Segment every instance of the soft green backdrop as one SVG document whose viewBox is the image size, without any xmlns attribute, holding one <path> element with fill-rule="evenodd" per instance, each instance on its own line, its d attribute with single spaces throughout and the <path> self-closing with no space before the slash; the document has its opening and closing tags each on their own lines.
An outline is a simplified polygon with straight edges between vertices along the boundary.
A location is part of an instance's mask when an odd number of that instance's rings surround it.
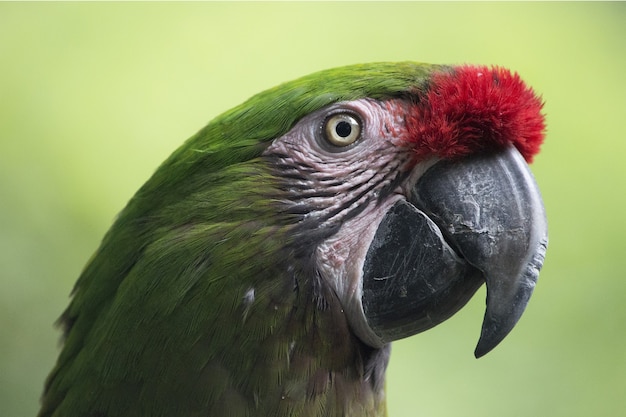
<svg viewBox="0 0 626 417">
<path fill-rule="evenodd" d="M 618 416 L 626 412 L 626 45 L 626 3 L 306 3 L 218 3 L 152 4 L 138 3 L 62 4 L 0 3 L 0 417 L 32 416 L 36 411 L 43 382 L 58 353 L 58 334 L 52 324 L 67 303 L 72 284 L 116 214 L 161 161 L 183 141 L 213 117 L 267 87 L 320 69 L 352 63 L 385 60 L 417 60 L 438 63 L 500 64 L 518 71 L 546 100 L 548 140 L 533 166 L 547 206 L 551 237 L 547 259 L 535 295 L 518 327 L 495 351 L 479 361 L 472 356 L 483 313 L 484 292 L 479 293 L 464 311 L 432 331 L 395 344 L 388 376 L 390 417 L 439 416 Z"/>
</svg>

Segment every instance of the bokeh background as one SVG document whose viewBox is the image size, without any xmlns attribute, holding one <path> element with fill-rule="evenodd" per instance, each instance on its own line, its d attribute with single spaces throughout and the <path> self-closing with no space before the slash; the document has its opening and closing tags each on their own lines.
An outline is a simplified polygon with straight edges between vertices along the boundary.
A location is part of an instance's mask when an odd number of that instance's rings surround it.
<svg viewBox="0 0 626 417">
<path fill-rule="evenodd" d="M 34 416 L 43 383 L 57 356 L 59 334 L 52 324 L 66 305 L 74 281 L 118 211 L 168 154 L 215 116 L 263 89 L 320 69 L 358 62 L 412 60 L 440 63 L 500 64 L 518 71 L 544 98 L 549 134 L 533 168 L 547 207 L 551 239 L 545 266 L 527 312 L 511 335 L 494 351 L 479 361 L 472 356 L 484 310 L 484 291 L 452 319 L 429 332 L 395 343 L 387 379 L 390 417 L 501 416 L 626 416 L 626 11 L 624 3 L 332 3 L 0 3 L 0 417 Z"/>
</svg>

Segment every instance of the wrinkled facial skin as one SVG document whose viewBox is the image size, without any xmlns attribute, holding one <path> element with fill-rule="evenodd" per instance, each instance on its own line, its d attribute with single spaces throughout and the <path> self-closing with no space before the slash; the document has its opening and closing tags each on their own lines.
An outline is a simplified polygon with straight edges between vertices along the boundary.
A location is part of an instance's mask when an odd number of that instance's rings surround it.
<svg viewBox="0 0 626 417">
<path fill-rule="evenodd" d="M 315 224 L 316 228 L 332 230 L 333 234 L 316 247 L 317 266 L 323 277 L 344 300 L 354 296 L 358 290 L 362 264 L 368 246 L 360 243 L 370 241 L 384 212 L 398 200 L 405 197 L 400 185 L 412 174 L 411 169 L 414 164 L 410 149 L 403 144 L 402 136 L 405 132 L 402 115 L 408 105 L 400 100 L 380 102 L 375 100 L 365 99 L 333 105 L 303 118 L 284 136 L 274 141 L 266 151 L 266 155 L 280 156 L 278 164 L 287 192 L 288 199 L 283 202 L 287 211 L 307 213 L 304 220 Z M 362 128 L 360 138 L 352 144 L 345 147 L 338 147 L 329 142 L 325 136 L 324 125 L 326 120 L 336 114 L 349 114 L 360 120 Z"/>
<path fill-rule="evenodd" d="M 328 231 L 327 237 L 318 242 L 314 252 L 316 265 L 322 279 L 334 289 L 350 317 L 363 315 L 360 302 L 362 270 L 367 251 L 385 212 L 398 201 L 406 198 L 406 185 L 413 182 L 426 170 L 436 162 L 437 158 L 427 159 L 416 165 L 414 155 L 406 142 L 406 129 L 403 115 L 410 108 L 410 104 L 402 100 L 379 101 L 368 99 L 335 104 L 303 118 L 284 136 L 274 141 L 264 154 L 280 159 L 277 163 L 288 197 L 283 203 L 286 211 L 306 213 L 302 222 L 310 225 L 311 232 Z M 338 114 L 349 114 L 358 119 L 362 127 L 360 138 L 352 144 L 344 147 L 335 146 L 325 137 L 324 126 L 328 118 Z"/>
</svg>

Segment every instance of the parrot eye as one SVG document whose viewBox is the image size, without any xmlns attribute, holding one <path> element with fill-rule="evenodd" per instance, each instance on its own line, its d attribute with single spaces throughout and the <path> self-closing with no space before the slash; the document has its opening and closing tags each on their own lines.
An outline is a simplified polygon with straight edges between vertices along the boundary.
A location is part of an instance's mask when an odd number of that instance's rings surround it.
<svg viewBox="0 0 626 417">
<path fill-rule="evenodd" d="M 360 138 L 361 130 L 362 130 L 361 123 L 355 116 L 349 113 L 339 113 L 331 116 L 325 121 L 323 130 L 326 140 L 331 144 L 338 147 L 344 147 L 352 144 Z"/>
</svg>

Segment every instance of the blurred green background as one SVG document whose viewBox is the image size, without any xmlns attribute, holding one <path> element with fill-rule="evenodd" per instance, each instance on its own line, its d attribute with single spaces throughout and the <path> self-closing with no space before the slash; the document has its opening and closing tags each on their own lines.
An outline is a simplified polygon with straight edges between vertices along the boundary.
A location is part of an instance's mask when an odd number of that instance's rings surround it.
<svg viewBox="0 0 626 417">
<path fill-rule="evenodd" d="M 0 3 L 0 417 L 34 416 L 44 380 L 57 356 L 59 334 L 52 324 L 66 305 L 74 281 L 118 211 L 164 158 L 210 119 L 263 89 L 320 69 L 359 62 L 409 60 L 443 63 L 499 64 L 514 69 L 546 99 L 548 138 L 533 167 L 547 206 L 551 238 L 547 259 L 535 295 L 517 328 L 497 349 L 479 361 L 472 357 L 484 309 L 484 292 L 480 292 L 463 311 L 436 329 L 394 344 L 387 385 L 390 417 L 439 416 L 617 416 L 626 413 L 626 190 L 626 3 L 354 3 L 148 3 Z"/>
</svg>

